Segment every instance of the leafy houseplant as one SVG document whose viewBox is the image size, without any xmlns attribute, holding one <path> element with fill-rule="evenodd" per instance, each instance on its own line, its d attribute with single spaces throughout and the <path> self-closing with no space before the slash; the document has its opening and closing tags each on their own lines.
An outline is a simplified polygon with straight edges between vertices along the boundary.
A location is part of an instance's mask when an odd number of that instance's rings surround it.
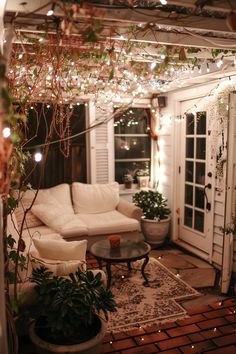
<svg viewBox="0 0 236 354">
<path fill-rule="evenodd" d="M 65 346 L 65 352 L 82 353 L 87 352 L 78 350 L 78 345 L 82 344 L 98 334 L 103 325 L 101 321 L 103 315 L 107 321 L 109 311 L 116 311 L 116 304 L 114 300 L 112 292 L 104 287 L 102 283 L 102 276 L 100 272 L 94 275 L 92 271 L 83 272 L 79 270 L 74 274 L 70 274 L 68 279 L 59 276 L 55 276 L 44 267 L 33 270 L 32 281 L 37 284 L 35 288 L 37 295 L 37 307 L 34 314 L 35 322 L 34 326 L 31 326 L 30 333 L 31 340 L 38 346 L 50 353 L 57 352 L 64 353 L 61 346 Z M 67 351 L 69 346 L 71 349 L 73 344 L 77 349 L 74 351 Z M 95 349 L 90 348 L 87 353 L 99 353 L 99 351 L 92 351 Z M 54 347 L 56 348 L 60 347 L 59 351 L 53 351 Z M 103 338 L 99 338 L 101 343 Z"/>
<path fill-rule="evenodd" d="M 142 230 L 146 239 L 151 245 L 156 246 L 161 245 L 164 241 L 169 229 L 170 220 L 169 213 L 170 215 L 170 210 L 167 205 L 167 201 L 160 192 L 156 191 L 148 190 L 142 190 L 133 196 L 133 200 L 134 204 L 142 209 L 143 213 L 143 217 L 141 223 Z"/>
<path fill-rule="evenodd" d="M 131 188 L 133 181 L 133 176 L 130 174 L 125 174 L 123 178 L 124 184 L 126 189 L 127 188 Z"/>
</svg>

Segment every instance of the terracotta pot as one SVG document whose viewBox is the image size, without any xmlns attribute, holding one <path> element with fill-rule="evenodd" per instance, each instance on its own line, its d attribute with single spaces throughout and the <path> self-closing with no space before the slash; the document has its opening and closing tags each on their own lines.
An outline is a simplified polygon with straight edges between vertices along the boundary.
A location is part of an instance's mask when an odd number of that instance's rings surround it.
<svg viewBox="0 0 236 354">
<path fill-rule="evenodd" d="M 35 346 L 38 354 L 50 354 L 54 353 L 67 354 L 71 353 L 74 354 L 100 354 L 101 345 L 106 333 L 107 327 L 107 322 L 101 319 L 101 328 L 99 332 L 96 336 L 89 340 L 85 342 L 79 344 L 67 345 L 58 345 L 46 342 L 38 336 L 35 332 L 35 321 L 30 326 L 29 331 L 29 335 L 31 340 Z"/>
<path fill-rule="evenodd" d="M 141 220 L 141 225 L 142 231 L 145 237 L 145 240 L 153 247 L 162 245 L 163 244 L 168 233 L 170 222 L 170 217 L 167 218 L 159 221 L 158 220 L 142 219 Z"/>
</svg>

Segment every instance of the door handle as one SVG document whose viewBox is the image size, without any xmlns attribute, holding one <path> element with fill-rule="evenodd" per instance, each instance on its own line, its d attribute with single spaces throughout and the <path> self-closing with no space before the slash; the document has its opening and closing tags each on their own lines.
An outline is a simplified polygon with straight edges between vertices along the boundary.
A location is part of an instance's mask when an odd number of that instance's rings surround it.
<svg viewBox="0 0 236 354">
<path fill-rule="evenodd" d="M 208 200 L 208 197 L 206 191 L 207 187 L 209 189 L 213 188 L 212 187 L 211 183 L 209 183 L 205 185 L 204 188 L 204 194 L 206 201 L 206 210 L 209 211 L 211 210 L 211 204 Z"/>
</svg>

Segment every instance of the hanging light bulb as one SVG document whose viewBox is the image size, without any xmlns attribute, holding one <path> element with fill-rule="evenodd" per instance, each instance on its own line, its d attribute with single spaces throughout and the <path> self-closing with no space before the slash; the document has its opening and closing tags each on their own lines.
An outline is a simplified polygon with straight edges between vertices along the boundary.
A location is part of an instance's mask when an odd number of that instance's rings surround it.
<svg viewBox="0 0 236 354">
<path fill-rule="evenodd" d="M 152 62 L 150 66 L 151 70 L 152 70 L 156 67 L 157 63 L 156 62 Z"/>
<path fill-rule="evenodd" d="M 34 155 L 34 159 L 36 162 L 40 162 L 42 159 L 42 153 L 40 152 L 36 152 Z"/>
<path fill-rule="evenodd" d="M 48 9 L 47 16 L 52 16 L 54 14 L 55 4 L 56 3 L 53 3 L 51 8 L 49 11 Z"/>
<path fill-rule="evenodd" d="M 160 3 L 163 5 L 167 5 L 167 0 L 160 0 Z"/>
<path fill-rule="evenodd" d="M 219 69 L 223 64 L 223 55 L 220 60 L 218 60 L 216 64 Z"/>
<path fill-rule="evenodd" d="M 5 127 L 4 129 L 3 127 L 2 134 L 4 138 L 8 138 L 10 136 L 11 132 L 10 128 L 9 127 Z"/>
<path fill-rule="evenodd" d="M 206 71 L 209 72 L 210 72 L 209 64 L 207 62 L 207 67 Z"/>
</svg>

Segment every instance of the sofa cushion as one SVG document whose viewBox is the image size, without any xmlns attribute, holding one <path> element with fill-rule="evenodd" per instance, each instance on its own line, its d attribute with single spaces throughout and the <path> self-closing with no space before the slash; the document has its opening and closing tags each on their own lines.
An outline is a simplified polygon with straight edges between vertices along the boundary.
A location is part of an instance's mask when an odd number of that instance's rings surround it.
<svg viewBox="0 0 236 354">
<path fill-rule="evenodd" d="M 40 219 L 49 227 L 54 230 L 60 233 L 65 238 L 69 237 L 73 237 L 87 234 L 87 227 L 74 213 L 72 214 L 66 212 L 63 207 L 60 206 L 51 202 L 47 204 L 37 204 L 32 207 L 32 212 Z"/>
<path fill-rule="evenodd" d="M 114 210 L 118 204 L 119 200 L 119 186 L 117 182 L 109 184 L 86 184 L 75 182 L 72 185 L 72 196 L 75 213 L 90 214 L 103 213 Z"/>
<path fill-rule="evenodd" d="M 34 245 L 38 252 L 40 257 L 51 260 L 60 260 L 65 261 L 70 260 L 85 261 L 86 256 L 87 244 L 87 240 L 77 241 L 68 242 L 64 240 L 57 240 L 37 239 L 33 239 Z"/>
<path fill-rule="evenodd" d="M 69 184 L 64 183 L 47 189 L 41 189 L 38 191 L 38 195 L 36 201 L 35 200 L 35 205 L 37 204 L 48 203 L 52 201 L 52 200 L 62 208 L 63 208 L 66 213 L 74 214 L 74 211 L 72 205 L 71 197 L 70 188 Z"/>
<path fill-rule="evenodd" d="M 140 225 L 138 221 L 127 217 L 115 210 L 105 213 L 96 214 L 92 217 L 88 214 L 80 214 L 79 216 L 82 221 L 87 225 L 88 231 L 88 235 L 105 234 L 111 234 L 122 232 L 126 232 L 135 231 L 139 230 Z"/>
</svg>

